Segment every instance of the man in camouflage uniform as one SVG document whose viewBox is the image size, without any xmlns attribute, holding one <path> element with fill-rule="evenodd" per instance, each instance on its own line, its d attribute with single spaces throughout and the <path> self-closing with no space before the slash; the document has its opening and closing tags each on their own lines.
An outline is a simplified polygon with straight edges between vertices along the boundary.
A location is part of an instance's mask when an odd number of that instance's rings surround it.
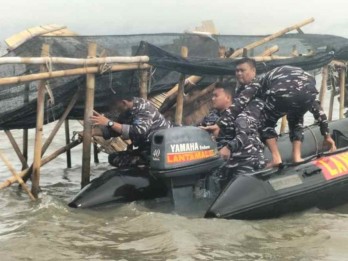
<svg viewBox="0 0 348 261">
<path fill-rule="evenodd" d="M 263 152 L 264 146 L 259 137 L 260 122 L 261 112 L 264 108 L 264 104 L 262 100 L 256 99 L 250 103 L 244 111 L 238 115 L 235 121 L 231 121 L 231 107 L 224 106 L 219 101 L 220 98 L 218 90 L 226 92 L 231 87 L 226 83 L 217 83 L 214 91 L 213 100 L 213 105 L 216 115 L 220 116 L 215 123 L 218 128 L 218 132 L 212 133 L 217 136 L 218 146 L 220 149 L 220 153 L 227 162 L 225 168 L 221 169 L 219 175 L 222 188 L 233 176 L 243 173 L 248 173 L 262 169 L 266 165 Z M 202 128 L 209 131 L 215 128 L 213 124 Z M 231 90 L 228 97 L 232 98 Z M 215 111 L 219 108 L 222 108 L 217 112 Z M 227 103 L 231 105 L 231 100 Z"/>
<path fill-rule="evenodd" d="M 230 107 L 232 103 L 232 88 L 228 82 L 217 82 L 214 87 L 212 101 L 213 106 L 213 110 L 206 116 L 204 118 L 200 125 L 204 127 L 211 126 L 216 124 L 220 129 L 219 133 L 215 133 L 218 149 L 220 149 L 227 144 L 227 141 L 232 139 L 235 135 L 234 126 L 233 122 L 229 121 Z"/>
<path fill-rule="evenodd" d="M 235 137 L 227 142 L 227 146 L 222 149 L 229 149 L 230 155 L 226 166 L 234 173 L 232 174 L 248 173 L 262 169 L 266 166 L 264 155 L 264 146 L 260 138 L 259 132 L 261 127 L 262 115 L 262 111 L 264 108 L 264 102 L 257 98 L 251 101 L 243 112 L 239 114 L 234 124 L 235 126 Z"/>
<path fill-rule="evenodd" d="M 237 94 L 231 107 L 230 119 L 233 123 L 237 117 L 255 97 L 258 97 L 266 103 L 263 111 L 261 137 L 270 149 L 272 154 L 273 165 L 277 165 L 282 162 L 276 142 L 277 134 L 274 129 L 278 120 L 283 116 L 287 115 L 289 124 L 290 138 L 293 143 L 293 161 L 296 162 L 302 161 L 301 154 L 301 145 L 303 138 L 303 116 L 308 110 L 312 113 L 320 126 L 322 135 L 325 137 L 325 142 L 329 144 L 331 152 L 336 149 L 335 144 L 329 133 L 327 118 L 320 106 L 319 102 L 315 99 L 318 92 L 315 87 L 315 79 L 309 74 L 305 72 L 300 68 L 288 66 L 284 66 L 276 68 L 270 71 L 263 76 L 260 81 L 256 81 L 256 70 L 255 61 L 246 57 L 237 62 L 236 73 L 236 77 L 240 85 L 237 91 Z"/>
<path fill-rule="evenodd" d="M 150 149 L 151 141 L 152 136 L 156 130 L 169 128 L 171 127 L 171 123 L 165 119 L 163 115 L 159 113 L 157 109 L 148 101 L 144 99 L 135 97 L 127 93 L 117 93 L 113 100 L 116 110 L 120 113 L 115 122 L 107 118 L 102 114 L 95 112 L 91 119 L 92 123 L 101 127 L 100 129 L 93 128 L 94 132 L 93 135 L 103 136 L 104 139 L 109 139 L 112 137 L 120 137 L 125 140 L 131 139 L 133 148 L 137 146 L 137 149 L 130 149 L 124 152 L 117 152 L 109 155 L 109 163 L 112 165 L 117 167 L 133 165 L 137 164 L 144 154 L 149 153 Z"/>
</svg>

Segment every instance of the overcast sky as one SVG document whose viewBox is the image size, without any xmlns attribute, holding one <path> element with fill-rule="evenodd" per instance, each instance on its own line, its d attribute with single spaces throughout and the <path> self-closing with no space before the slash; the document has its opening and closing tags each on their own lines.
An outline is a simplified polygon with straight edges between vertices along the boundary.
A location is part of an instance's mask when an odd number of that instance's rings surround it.
<svg viewBox="0 0 348 261">
<path fill-rule="evenodd" d="M 4 46 L 4 39 L 29 27 L 54 23 L 54 24 L 65 25 L 72 30 L 82 35 L 115 34 L 154 33 L 171 32 L 182 32 L 188 29 L 193 29 L 204 20 L 213 20 L 220 34 L 269 34 L 313 16 L 317 21 L 304 27 L 303 31 L 309 33 L 334 34 L 348 38 L 348 0 L 342 0 L 211 0 L 96 0 L 13 0 L 7 1 L 1 0 L 0 33 L 1 45 Z"/>
</svg>

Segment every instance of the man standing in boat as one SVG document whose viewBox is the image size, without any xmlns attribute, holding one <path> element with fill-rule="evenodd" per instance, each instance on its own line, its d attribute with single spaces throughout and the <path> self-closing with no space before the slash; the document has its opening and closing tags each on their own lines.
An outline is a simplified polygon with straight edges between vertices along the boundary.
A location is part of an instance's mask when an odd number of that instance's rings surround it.
<svg viewBox="0 0 348 261">
<path fill-rule="evenodd" d="M 266 103 L 262 112 L 262 122 L 261 137 L 269 148 L 272 154 L 272 165 L 279 165 L 282 161 L 276 142 L 277 134 L 275 130 L 277 122 L 282 116 L 287 115 L 289 127 L 290 139 L 293 144 L 292 156 L 294 162 L 302 162 L 301 147 L 303 139 L 303 118 L 305 113 L 309 111 L 313 114 L 318 123 L 325 142 L 330 146 L 330 151 L 336 150 L 335 143 L 329 133 L 327 118 L 321 107 L 319 101 L 315 99 L 318 92 L 316 89 L 314 77 L 297 67 L 287 66 L 278 67 L 268 72 L 258 82 L 256 79 L 256 65 L 254 59 L 244 58 L 237 62 L 236 71 L 236 77 L 240 85 L 231 108 L 230 120 L 234 122 L 237 117 L 254 98 L 258 97 Z M 223 154 L 228 152 L 226 148 L 220 151 Z"/>
<path fill-rule="evenodd" d="M 123 152 L 117 152 L 109 155 L 109 163 L 114 166 L 118 167 L 137 164 L 140 157 L 145 153 L 149 153 L 152 134 L 157 130 L 169 128 L 171 127 L 171 123 L 165 119 L 163 115 L 147 100 L 135 97 L 128 91 L 117 92 L 112 98 L 112 103 L 116 110 L 120 113 L 116 120 L 114 121 L 95 111 L 94 114 L 91 118 L 92 123 L 99 126 L 101 128 L 93 128 L 93 135 L 98 136 L 102 136 L 106 140 L 111 138 L 120 136 L 122 139 L 126 140 L 130 139 L 132 142 L 133 149 Z M 133 147 L 137 147 L 136 151 Z"/>
</svg>

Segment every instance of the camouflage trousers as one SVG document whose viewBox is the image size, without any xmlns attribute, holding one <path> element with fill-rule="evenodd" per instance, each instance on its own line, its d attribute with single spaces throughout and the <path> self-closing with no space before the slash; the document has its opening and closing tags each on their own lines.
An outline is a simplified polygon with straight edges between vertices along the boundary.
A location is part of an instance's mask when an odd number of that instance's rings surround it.
<svg viewBox="0 0 348 261">
<path fill-rule="evenodd" d="M 220 185 L 220 189 L 223 189 L 230 181 L 235 179 L 238 175 L 244 174 L 248 174 L 264 169 L 266 165 L 266 161 L 263 159 L 257 160 L 259 159 L 251 159 L 253 160 L 243 161 L 244 162 L 239 161 L 237 164 L 229 160 L 224 167 L 218 170 L 216 174 L 218 177 Z"/>
<path fill-rule="evenodd" d="M 109 164 L 116 167 L 128 167 L 142 165 L 148 164 L 144 158 L 140 153 L 136 153 L 127 151 L 120 151 L 122 152 L 117 152 L 110 154 L 109 153 L 108 160 Z"/>
</svg>

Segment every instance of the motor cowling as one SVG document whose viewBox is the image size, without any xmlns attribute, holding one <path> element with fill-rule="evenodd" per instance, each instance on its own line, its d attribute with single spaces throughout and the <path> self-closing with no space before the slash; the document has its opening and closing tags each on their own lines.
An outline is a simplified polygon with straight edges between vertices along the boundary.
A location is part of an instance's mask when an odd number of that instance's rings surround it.
<svg viewBox="0 0 348 261">
<path fill-rule="evenodd" d="M 184 127 L 176 127 L 157 131 L 152 137 L 150 165 L 151 172 L 157 176 L 164 177 L 173 177 L 185 175 L 194 175 L 198 173 L 207 172 L 214 168 L 221 165 L 222 161 L 218 153 L 216 143 L 208 132 L 197 127 L 189 126 Z"/>
</svg>

